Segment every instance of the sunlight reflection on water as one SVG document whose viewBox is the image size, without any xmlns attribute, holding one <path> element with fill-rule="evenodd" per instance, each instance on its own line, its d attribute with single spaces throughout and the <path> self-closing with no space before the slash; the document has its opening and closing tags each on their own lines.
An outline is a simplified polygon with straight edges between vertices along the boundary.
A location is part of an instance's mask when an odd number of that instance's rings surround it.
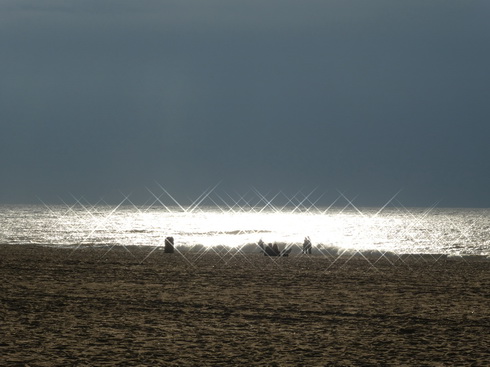
<svg viewBox="0 0 490 367">
<path fill-rule="evenodd" d="M 174 236 L 177 246 L 187 246 L 202 245 L 207 246 L 222 245 L 238 247 L 259 241 L 301 245 L 305 236 L 310 236 L 314 245 L 344 249 L 388 251 L 398 253 L 478 254 L 489 255 L 490 213 L 487 209 L 429 209 L 371 208 L 316 208 L 305 211 L 287 207 L 280 210 L 257 208 L 234 211 L 218 207 L 201 207 L 186 211 L 176 207 L 157 207 L 147 208 L 131 206 L 95 206 L 88 208 L 84 206 L 6 206 L 0 207 L 0 221 L 2 228 L 0 243 L 30 243 L 69 246 L 84 244 L 94 245 L 105 244 L 153 246 L 162 246 L 166 236 Z"/>
</svg>

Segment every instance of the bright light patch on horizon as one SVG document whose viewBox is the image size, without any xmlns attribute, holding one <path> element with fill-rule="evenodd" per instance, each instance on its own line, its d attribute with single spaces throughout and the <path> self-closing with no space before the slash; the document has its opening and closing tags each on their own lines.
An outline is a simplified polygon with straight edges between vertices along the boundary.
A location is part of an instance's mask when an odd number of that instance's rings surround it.
<svg viewBox="0 0 490 367">
<path fill-rule="evenodd" d="M 376 216 L 372 213 L 363 216 L 353 210 L 333 210 L 329 211 L 319 208 L 314 212 L 296 210 L 288 208 L 277 210 L 252 209 L 235 212 L 216 207 L 209 207 L 192 210 L 183 210 L 174 207 L 158 208 L 148 211 L 122 208 L 112 214 L 110 220 L 101 223 L 99 216 L 90 216 L 83 219 L 75 218 L 76 222 L 90 228 L 95 228 L 100 238 L 105 231 L 109 237 L 111 233 L 116 233 L 120 242 L 125 245 L 161 246 L 166 236 L 174 237 L 176 246 L 185 246 L 190 247 L 198 245 L 209 247 L 218 245 L 236 248 L 262 240 L 266 243 L 283 243 L 289 245 L 301 245 L 306 235 L 318 246 L 334 247 L 345 249 L 365 250 L 370 249 L 393 250 L 392 241 L 400 232 L 403 225 L 403 218 L 391 216 Z M 93 240 L 87 237 L 89 243 Z"/>
<path fill-rule="evenodd" d="M 342 194 L 339 200 L 328 207 L 316 206 L 317 198 L 299 193 L 292 197 L 273 195 L 265 196 L 255 190 L 247 196 L 218 195 L 214 188 L 205 192 L 188 206 L 179 203 L 162 187 L 166 201 L 161 200 L 163 193 L 153 194 L 154 201 L 144 206 L 136 206 L 127 196 L 116 206 L 104 204 L 92 205 L 78 198 L 74 204 L 57 205 L 22 209 L 22 214 L 16 213 L 10 222 L 7 216 L 5 226 L 6 230 L 0 239 L 6 243 L 26 243 L 70 247 L 75 250 L 82 246 L 108 246 L 109 251 L 115 246 L 122 246 L 129 250 L 130 246 L 150 247 L 150 254 L 164 246 L 166 237 L 173 237 L 176 248 L 182 251 L 193 248 L 201 253 L 214 250 L 216 246 L 225 247 L 243 254 L 250 251 L 260 251 L 257 246 L 246 246 L 256 244 L 261 240 L 266 243 L 278 243 L 280 247 L 301 246 L 306 236 L 310 237 L 316 254 L 355 253 L 377 251 L 383 255 L 388 252 L 396 254 L 484 254 L 488 253 L 488 232 L 490 217 L 486 212 L 473 211 L 463 215 L 446 210 L 436 210 L 432 208 L 409 209 L 402 207 L 388 206 L 394 197 L 381 208 L 358 208 Z"/>
</svg>

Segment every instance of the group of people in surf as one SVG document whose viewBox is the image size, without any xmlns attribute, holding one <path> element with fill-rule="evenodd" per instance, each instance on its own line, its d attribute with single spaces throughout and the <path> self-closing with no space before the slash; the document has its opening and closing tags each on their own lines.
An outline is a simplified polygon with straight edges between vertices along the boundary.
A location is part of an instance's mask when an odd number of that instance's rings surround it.
<svg viewBox="0 0 490 367">
<path fill-rule="evenodd" d="M 273 243 L 265 244 L 260 238 L 258 245 L 263 252 L 265 256 L 280 256 L 287 257 L 293 248 L 290 246 L 282 250 L 280 250 L 277 243 Z M 312 254 L 312 243 L 308 235 L 304 240 L 302 250 L 302 254 Z"/>
<path fill-rule="evenodd" d="M 259 240 L 258 245 L 266 256 L 288 256 L 291 249 L 287 249 L 283 250 L 284 251 L 279 250 L 277 243 L 273 243 L 265 244 L 262 240 Z"/>
</svg>

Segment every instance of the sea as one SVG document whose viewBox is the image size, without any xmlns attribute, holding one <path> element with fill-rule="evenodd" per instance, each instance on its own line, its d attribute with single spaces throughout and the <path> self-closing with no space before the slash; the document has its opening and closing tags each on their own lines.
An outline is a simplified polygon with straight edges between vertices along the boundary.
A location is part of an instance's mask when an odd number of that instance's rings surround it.
<svg viewBox="0 0 490 367">
<path fill-rule="evenodd" d="M 166 237 L 173 237 L 175 246 L 182 249 L 224 247 L 237 249 L 241 251 L 256 251 L 258 241 L 300 247 L 306 237 L 310 238 L 314 249 L 342 252 L 368 252 L 373 251 L 398 254 L 436 254 L 452 256 L 490 256 L 490 209 L 470 208 L 423 208 L 389 207 L 371 208 L 343 207 L 292 207 L 208 205 L 197 206 L 165 205 L 140 206 L 136 205 L 78 204 L 48 205 L 44 204 L 28 205 L 0 205 L 0 244 L 31 245 L 62 247 L 99 246 L 163 246 Z"/>
</svg>

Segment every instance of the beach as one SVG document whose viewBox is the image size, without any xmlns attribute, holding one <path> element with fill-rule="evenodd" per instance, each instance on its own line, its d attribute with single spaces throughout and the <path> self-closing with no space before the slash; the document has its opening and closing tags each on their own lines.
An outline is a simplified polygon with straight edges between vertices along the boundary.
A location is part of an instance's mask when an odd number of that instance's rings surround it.
<svg viewBox="0 0 490 367">
<path fill-rule="evenodd" d="M 35 245 L 0 245 L 0 366 L 250 366 L 486 366 L 490 364 L 490 260 L 480 257 L 466 258 L 424 255 L 390 257 L 345 255 L 339 258 L 314 255 L 298 255 L 286 257 L 267 257 L 258 253 L 244 254 L 207 253 L 203 254 L 169 254 L 143 247 L 83 247 L 66 249 Z"/>
</svg>

